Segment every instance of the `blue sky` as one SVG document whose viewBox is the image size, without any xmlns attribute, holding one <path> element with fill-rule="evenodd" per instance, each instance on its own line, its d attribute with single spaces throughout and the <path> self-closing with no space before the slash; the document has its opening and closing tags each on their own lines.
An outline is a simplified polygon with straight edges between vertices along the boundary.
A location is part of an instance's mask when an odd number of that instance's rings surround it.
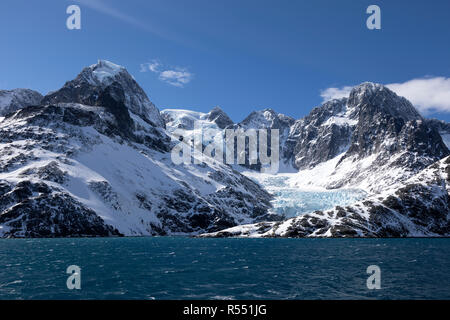
<svg viewBox="0 0 450 320">
<path fill-rule="evenodd" d="M 411 98 L 425 115 L 450 121 L 450 15 L 450 0 L 417 1 L 395 0 L 386 1 L 344 0 L 339 1 L 245 0 L 134 0 L 126 1 L 104 0 L 44 0 L 40 1 L 2 0 L 0 4 L 0 88 L 7 89 L 26 87 L 45 93 L 60 88 L 66 81 L 74 78 L 84 66 L 91 65 L 99 59 L 106 59 L 126 67 L 159 108 L 186 108 L 206 112 L 218 104 L 236 121 L 240 121 L 253 110 L 271 107 L 277 111 L 298 118 L 303 117 L 315 106 L 320 105 L 325 97 L 345 95 L 349 87 L 367 81 L 389 84 L 401 94 Z M 81 7 L 81 30 L 67 30 L 66 25 L 66 7 L 75 3 Z M 381 9 L 381 30 L 368 30 L 366 26 L 366 7 L 376 3 Z"/>
</svg>

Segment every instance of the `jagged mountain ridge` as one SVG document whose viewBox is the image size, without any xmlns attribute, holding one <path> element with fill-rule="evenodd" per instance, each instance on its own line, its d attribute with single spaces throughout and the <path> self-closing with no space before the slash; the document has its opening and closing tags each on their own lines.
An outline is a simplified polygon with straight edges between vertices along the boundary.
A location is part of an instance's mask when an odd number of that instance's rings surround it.
<svg viewBox="0 0 450 320">
<path fill-rule="evenodd" d="M 141 94 L 142 89 L 132 86 L 127 81 L 109 80 L 94 85 L 85 74 L 103 67 L 104 62 L 99 62 L 99 66 L 91 66 L 73 81 L 68 83 L 60 90 L 46 96 L 40 105 L 27 107 L 6 115 L 0 124 L 0 237 L 45 237 L 138 235 L 196 234 L 249 222 L 277 218 L 268 216 L 271 196 L 256 183 L 227 166 L 208 160 L 201 165 L 190 164 L 176 165 L 172 163 L 169 151 L 177 141 L 171 141 L 164 128 L 164 124 L 149 118 L 150 112 L 139 113 L 145 109 L 133 109 L 129 97 Z M 120 67 L 119 76 L 127 74 Z"/>
<path fill-rule="evenodd" d="M 449 152 L 443 143 L 435 123 L 422 118 L 410 103 L 381 85 L 365 83 L 355 88 L 348 99 L 330 101 L 315 109 L 305 118 L 297 120 L 268 109 L 254 112 L 237 125 L 218 107 L 206 114 L 187 111 L 181 116 L 179 110 L 160 113 L 128 72 L 122 67 L 103 60 L 85 69 L 73 80 L 68 82 L 58 91 L 49 94 L 31 107 L 20 106 L 1 121 L 0 176 L 0 235 L 4 237 L 199 234 L 254 222 L 280 220 L 279 216 L 271 214 L 271 196 L 256 183 L 224 165 L 207 160 L 205 164 L 176 166 L 171 163 L 169 151 L 176 141 L 170 141 L 170 132 L 175 128 L 192 129 L 192 122 L 199 120 L 211 128 L 280 129 L 282 160 L 301 170 L 321 170 L 322 164 L 329 167 L 326 187 L 333 188 L 359 184 L 381 194 L 375 187 L 382 184 L 391 190 L 401 188 L 407 180 Z M 299 236 L 347 236 L 355 233 L 343 229 L 356 227 L 342 223 L 339 228 L 325 232 L 299 233 Z M 396 232 L 364 233 L 360 226 L 356 234 L 371 236 L 379 234 L 391 236 Z M 442 228 L 437 231 L 420 229 L 423 234 L 438 234 L 448 229 Z M 308 228 L 318 230 L 321 225 L 313 225 L 306 214 Z M 432 196 L 433 187 L 422 189 L 424 196 Z M 273 226 L 276 222 L 263 222 L 265 226 Z M 399 235 L 408 235 L 409 229 Z"/>
<path fill-rule="evenodd" d="M 288 138 L 284 154 L 301 172 L 316 168 L 328 170 L 326 179 L 320 185 L 330 189 L 348 186 L 358 186 L 371 192 L 378 192 L 389 186 L 405 180 L 435 162 L 450 154 L 439 133 L 434 126 L 430 125 L 405 98 L 400 97 L 384 86 L 371 83 L 363 83 L 352 90 L 348 98 L 326 102 L 320 107 L 313 109 L 309 115 L 295 123 Z"/>
</svg>

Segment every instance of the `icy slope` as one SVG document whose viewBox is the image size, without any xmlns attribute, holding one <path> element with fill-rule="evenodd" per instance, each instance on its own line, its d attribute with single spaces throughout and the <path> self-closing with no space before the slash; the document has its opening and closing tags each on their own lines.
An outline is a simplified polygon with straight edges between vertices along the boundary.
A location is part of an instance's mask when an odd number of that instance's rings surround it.
<svg viewBox="0 0 450 320">
<path fill-rule="evenodd" d="M 181 109 L 166 109 L 161 111 L 161 115 L 165 121 L 166 127 L 169 132 L 172 132 L 177 129 L 183 129 L 189 134 L 194 134 L 194 124 L 196 123 L 199 128 L 199 133 L 203 130 L 213 129 L 214 130 L 221 130 L 234 123 L 232 121 L 220 107 L 214 107 L 209 113 L 205 113 Z"/>
<path fill-rule="evenodd" d="M 166 129 L 169 134 L 173 134 L 177 131 L 182 130 L 183 141 L 193 146 L 195 142 L 196 144 L 201 142 L 204 147 L 217 139 L 223 139 L 224 135 L 223 129 L 234 124 L 232 121 L 220 107 L 215 107 L 210 112 L 206 113 L 199 112 L 181 109 L 166 109 L 161 111 L 161 115 L 165 121 Z"/>
</svg>

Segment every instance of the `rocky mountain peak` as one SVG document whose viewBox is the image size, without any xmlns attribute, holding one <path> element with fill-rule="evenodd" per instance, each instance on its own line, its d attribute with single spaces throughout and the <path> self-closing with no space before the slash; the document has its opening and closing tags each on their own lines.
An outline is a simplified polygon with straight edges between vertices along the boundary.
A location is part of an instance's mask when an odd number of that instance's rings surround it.
<svg viewBox="0 0 450 320">
<path fill-rule="evenodd" d="M 210 121 L 215 122 L 220 129 L 224 129 L 228 126 L 235 124 L 234 123 L 224 111 L 218 106 L 215 106 L 207 115 L 207 119 Z"/>
<path fill-rule="evenodd" d="M 0 116 L 4 116 L 9 113 L 14 112 L 25 107 L 33 105 L 38 105 L 41 101 L 43 97 L 39 92 L 28 89 L 14 89 L 12 90 L 0 90 Z"/>
<path fill-rule="evenodd" d="M 241 122 L 237 125 L 245 129 L 256 129 L 261 128 L 280 129 L 284 129 L 294 124 L 295 119 L 280 113 L 275 112 L 272 108 L 268 108 L 258 111 L 254 111 Z"/>
<path fill-rule="evenodd" d="M 59 90 L 48 94 L 42 101 L 43 104 L 50 104 L 74 102 L 93 106 L 98 104 L 98 99 L 104 90 L 112 85 L 122 90 L 124 95 L 118 94 L 114 96 L 121 96 L 124 104 L 129 111 L 139 116 L 144 120 L 152 124 L 157 127 L 164 127 L 164 122 L 157 107 L 151 102 L 146 94 L 124 67 L 115 64 L 105 60 L 99 60 L 98 63 L 85 68 L 81 72 L 74 80 L 69 81 Z"/>
<path fill-rule="evenodd" d="M 403 97 L 399 96 L 388 88 L 383 85 L 369 82 L 365 82 L 353 88 L 349 95 L 348 104 L 350 108 L 354 108 L 360 113 L 373 116 L 380 113 L 393 117 L 401 118 L 405 121 L 416 120 L 421 120 L 423 119 L 421 115 L 409 101 Z"/>
<path fill-rule="evenodd" d="M 375 153 L 379 153 L 382 149 L 386 152 L 387 150 L 399 152 L 406 146 L 399 144 L 404 130 L 407 126 L 422 128 L 421 122 L 425 122 L 423 118 L 410 102 L 406 99 L 398 95 L 383 85 L 371 83 L 363 83 L 352 90 L 349 97 L 348 103 L 348 107 L 355 110 L 358 115 L 358 123 L 352 137 L 352 143 L 346 155 L 357 154 L 362 157 Z M 430 134 L 428 139 L 421 142 L 428 144 L 430 143 L 439 146 L 437 154 L 442 154 L 448 152 L 441 141 L 432 141 L 436 134 Z M 418 125 L 410 124 L 412 122 L 420 122 Z M 409 149 L 414 150 L 413 146 L 409 145 Z"/>
<path fill-rule="evenodd" d="M 85 82 L 89 83 L 93 86 L 104 87 L 109 85 L 115 81 L 121 82 L 120 78 L 133 78 L 127 71 L 124 67 L 105 60 L 99 60 L 96 64 L 86 67 L 82 70 L 75 80 L 77 80 L 80 82 Z"/>
</svg>

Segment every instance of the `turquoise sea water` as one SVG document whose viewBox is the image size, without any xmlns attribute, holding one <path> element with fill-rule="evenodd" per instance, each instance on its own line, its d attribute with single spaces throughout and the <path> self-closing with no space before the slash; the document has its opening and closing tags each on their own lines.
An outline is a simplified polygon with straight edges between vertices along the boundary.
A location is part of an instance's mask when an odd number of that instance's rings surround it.
<svg viewBox="0 0 450 320">
<path fill-rule="evenodd" d="M 179 237 L 160 237 L 152 238 L 39 239 L 0 239 L 0 299 L 361 299 L 450 299 L 450 239 L 199 239 Z M 378 265 L 381 269 L 381 289 L 373 291 L 366 288 L 366 270 L 369 265 Z M 68 290 L 66 284 L 67 277 L 66 270 L 69 265 L 78 265 L 81 269 L 81 290 Z"/>
</svg>

